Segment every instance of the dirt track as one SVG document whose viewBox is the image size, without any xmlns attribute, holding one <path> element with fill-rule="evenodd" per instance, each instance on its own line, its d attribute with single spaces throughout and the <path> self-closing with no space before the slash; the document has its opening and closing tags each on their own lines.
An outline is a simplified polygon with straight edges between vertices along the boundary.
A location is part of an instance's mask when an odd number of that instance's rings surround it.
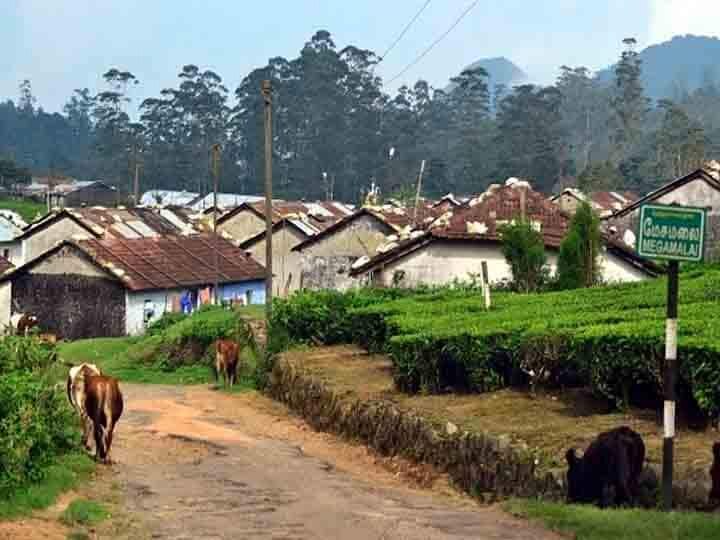
<svg viewBox="0 0 720 540">
<path fill-rule="evenodd" d="M 113 458 L 118 462 L 97 481 L 115 483 L 123 493 L 125 525 L 97 530 L 96 538 L 210 539 L 321 539 L 334 540 L 429 539 L 549 539 L 558 537 L 510 517 L 495 507 L 481 507 L 454 493 L 437 477 L 431 490 L 411 488 L 400 474 L 379 463 L 364 447 L 347 444 L 331 436 L 310 431 L 302 421 L 289 417 L 281 407 L 254 393 L 230 396 L 205 388 L 193 388 L 125 385 L 126 412 L 116 432 Z"/>
</svg>

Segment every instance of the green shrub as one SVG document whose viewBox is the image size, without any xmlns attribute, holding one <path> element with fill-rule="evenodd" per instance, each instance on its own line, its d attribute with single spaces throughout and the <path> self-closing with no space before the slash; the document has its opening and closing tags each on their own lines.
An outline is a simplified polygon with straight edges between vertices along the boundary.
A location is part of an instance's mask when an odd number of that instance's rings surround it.
<svg viewBox="0 0 720 540">
<path fill-rule="evenodd" d="M 42 370 L 50 366 L 56 359 L 55 349 L 53 345 L 47 344 L 32 336 L 27 337 L 23 336 L 5 336 L 0 339 L 0 374 L 17 370 L 22 371 L 35 371 Z"/>
<path fill-rule="evenodd" d="M 588 203 L 584 201 L 577 209 L 573 217 L 567 234 L 561 243 L 558 259 L 558 268 L 557 285 L 559 289 L 570 289 L 591 286 L 600 281 L 600 268 L 598 262 L 601 240 L 599 220 Z"/>
<path fill-rule="evenodd" d="M 545 254 L 543 235 L 534 229 L 528 221 L 522 220 L 512 224 L 503 226 L 500 231 L 502 238 L 502 252 L 511 270 L 514 288 L 521 292 L 528 292 L 537 291 L 547 280 L 549 273 L 547 266 L 547 258 Z"/>
<path fill-rule="evenodd" d="M 145 333 L 146 336 L 153 336 L 161 334 L 170 327 L 186 319 L 188 315 L 183 313 L 175 312 L 167 312 L 162 315 L 162 317 L 148 326 Z"/>
<path fill-rule="evenodd" d="M 44 381 L 35 373 L 17 371 L 0 375 L 0 460 L 0 499 L 27 482 L 41 479 L 44 469 L 58 457 L 77 448 L 79 441 L 76 418 L 68 403 L 64 390 Z"/>
<path fill-rule="evenodd" d="M 76 499 L 70 503 L 61 516 L 60 520 L 67 525 L 71 526 L 78 525 L 91 525 L 96 524 L 108 518 L 110 515 L 109 511 L 100 503 L 86 499 Z"/>
</svg>

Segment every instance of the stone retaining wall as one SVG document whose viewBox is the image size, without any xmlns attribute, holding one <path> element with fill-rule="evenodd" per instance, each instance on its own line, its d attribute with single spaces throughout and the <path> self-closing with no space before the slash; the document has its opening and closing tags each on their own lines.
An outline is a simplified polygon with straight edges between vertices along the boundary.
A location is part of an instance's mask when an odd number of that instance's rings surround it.
<svg viewBox="0 0 720 540">
<path fill-rule="evenodd" d="M 537 496 L 558 500 L 564 497 L 564 470 L 537 474 L 534 457 L 527 447 L 510 444 L 509 438 L 482 433 L 471 433 L 460 430 L 453 424 L 439 425 L 408 411 L 401 410 L 387 400 L 360 400 L 339 395 L 297 365 L 282 357 L 276 363 L 270 381 L 269 393 L 276 399 L 285 403 L 317 430 L 332 432 L 352 439 L 359 440 L 386 456 L 398 455 L 419 462 L 429 464 L 448 474 L 456 486 L 472 495 L 487 501 L 509 496 Z"/>
</svg>

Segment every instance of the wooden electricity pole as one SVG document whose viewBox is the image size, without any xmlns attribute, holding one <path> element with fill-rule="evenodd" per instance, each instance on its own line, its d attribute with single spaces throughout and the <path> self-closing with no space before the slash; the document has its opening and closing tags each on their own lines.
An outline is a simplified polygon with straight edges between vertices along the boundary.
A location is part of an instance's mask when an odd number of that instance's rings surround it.
<svg viewBox="0 0 720 540">
<path fill-rule="evenodd" d="M 219 170 L 220 144 L 215 143 L 212 147 L 212 170 L 214 182 L 213 190 L 213 231 L 214 253 L 214 272 L 215 276 L 213 292 L 214 303 L 218 306 L 221 302 L 219 292 L 219 246 L 217 230 L 217 218 L 218 202 L 217 198 L 219 179 Z"/>
<path fill-rule="evenodd" d="M 413 218 L 414 224 L 417 228 L 418 224 L 417 220 L 418 216 L 418 209 L 419 205 L 422 186 L 422 181 L 425 165 L 425 161 L 424 158 L 421 162 L 420 171 L 418 177 L 417 188 L 415 200 L 414 214 Z"/>
<path fill-rule="evenodd" d="M 265 207 L 266 229 L 265 245 L 266 253 L 266 299 L 265 297 L 267 319 L 270 319 L 272 312 L 273 282 L 272 255 L 272 232 L 273 222 L 272 193 L 272 88 L 270 80 L 263 80 L 261 90 L 264 101 L 264 122 L 265 144 Z"/>
<path fill-rule="evenodd" d="M 137 159 L 137 154 L 135 160 L 134 183 L 133 189 L 133 193 L 134 205 L 138 206 L 140 202 L 140 196 L 139 192 L 140 190 L 139 185 L 140 165 Z"/>
</svg>

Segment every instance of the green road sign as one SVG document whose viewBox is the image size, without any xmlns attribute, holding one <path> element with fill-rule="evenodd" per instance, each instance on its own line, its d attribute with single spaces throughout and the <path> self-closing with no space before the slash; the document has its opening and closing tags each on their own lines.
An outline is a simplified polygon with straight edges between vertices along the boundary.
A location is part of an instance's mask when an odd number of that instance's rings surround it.
<svg viewBox="0 0 720 540">
<path fill-rule="evenodd" d="M 703 252 L 706 223 L 706 210 L 701 208 L 646 204 L 640 207 L 640 219 L 638 239 L 638 252 L 640 256 L 650 258 L 683 261 L 701 261 L 703 257 Z"/>
</svg>

